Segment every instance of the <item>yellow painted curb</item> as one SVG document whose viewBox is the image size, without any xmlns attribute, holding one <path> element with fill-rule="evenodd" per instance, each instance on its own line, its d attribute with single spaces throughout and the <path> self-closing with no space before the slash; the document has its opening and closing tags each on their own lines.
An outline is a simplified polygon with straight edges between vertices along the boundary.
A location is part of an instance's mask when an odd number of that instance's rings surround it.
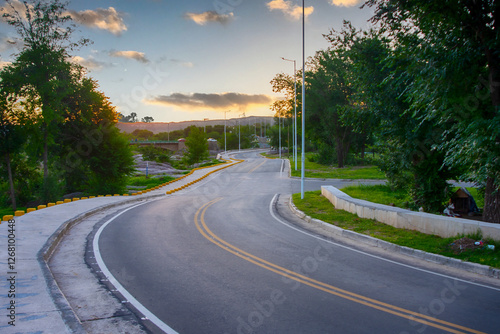
<svg viewBox="0 0 500 334">
<path fill-rule="evenodd" d="M 18 210 L 17 212 L 16 210 L 14 216 L 19 217 L 24 215 L 25 213 L 26 212 L 22 210 Z"/>
<path fill-rule="evenodd" d="M 71 202 L 71 199 L 64 199 L 64 203 L 68 203 Z"/>
<path fill-rule="evenodd" d="M 12 215 L 4 215 L 2 219 L 2 221 L 8 221 L 13 219 L 15 217 Z"/>
<path fill-rule="evenodd" d="M 33 212 L 37 210 L 36 208 L 29 208 L 25 211 L 28 213 Z"/>
<path fill-rule="evenodd" d="M 46 205 L 40 205 L 36 208 L 39 210 L 46 208 Z"/>
<path fill-rule="evenodd" d="M 81 199 L 79 198 L 73 198 L 72 202 L 73 200 L 73 202 L 78 201 Z"/>
<path fill-rule="evenodd" d="M 51 207 L 57 205 L 54 203 L 49 203 L 48 202 L 47 207 Z"/>
<path fill-rule="evenodd" d="M 63 204 L 65 202 L 63 201 L 57 201 L 56 204 L 57 205 Z"/>
</svg>

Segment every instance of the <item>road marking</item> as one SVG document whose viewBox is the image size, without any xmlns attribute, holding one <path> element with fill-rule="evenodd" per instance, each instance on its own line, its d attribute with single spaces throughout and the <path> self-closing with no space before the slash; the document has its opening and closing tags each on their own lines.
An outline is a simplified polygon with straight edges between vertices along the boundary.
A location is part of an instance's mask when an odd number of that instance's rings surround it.
<svg viewBox="0 0 500 334">
<path fill-rule="evenodd" d="M 327 243 L 333 244 L 333 245 L 374 258 L 404 267 L 413 269 L 419 271 L 446 278 L 473 285 L 497 291 L 500 291 L 500 288 L 498 288 L 467 280 L 458 278 L 428 270 L 420 268 L 399 262 L 391 260 L 375 255 L 344 245 L 328 240 L 316 235 L 297 228 L 285 222 L 275 215 L 272 209 L 273 205 L 275 202 L 278 195 L 279 194 L 275 194 L 269 205 L 269 211 L 273 218 L 282 224 L 292 229 L 309 236 Z"/>
<path fill-rule="evenodd" d="M 248 173 L 252 173 L 253 172 L 264 164 L 265 164 L 267 160 L 264 160 L 264 161 L 254 168 L 249 171 Z"/>
<path fill-rule="evenodd" d="M 345 290 L 336 287 L 316 280 L 287 269 L 267 261 L 243 250 L 221 239 L 208 228 L 205 221 L 205 214 L 208 208 L 223 199 L 217 198 L 205 204 L 196 211 L 194 221 L 197 229 L 205 238 L 221 248 L 243 259 L 256 265 L 285 277 L 348 300 L 388 313 L 430 326 L 444 330 L 450 333 L 468 333 L 485 334 L 482 332 L 478 331 L 429 316 L 408 310 Z"/>
<path fill-rule="evenodd" d="M 102 225 L 97 232 L 93 240 L 93 248 L 96 261 L 102 272 L 110 282 L 122 295 L 129 302 L 150 321 L 167 334 L 179 334 L 157 317 L 129 293 L 109 271 L 102 258 L 99 247 L 99 238 L 106 226 L 112 222 L 115 219 L 124 213 L 130 210 L 145 204 L 151 203 L 158 200 L 164 199 L 163 197 L 155 200 L 149 201 L 132 206 L 117 214 Z"/>
</svg>

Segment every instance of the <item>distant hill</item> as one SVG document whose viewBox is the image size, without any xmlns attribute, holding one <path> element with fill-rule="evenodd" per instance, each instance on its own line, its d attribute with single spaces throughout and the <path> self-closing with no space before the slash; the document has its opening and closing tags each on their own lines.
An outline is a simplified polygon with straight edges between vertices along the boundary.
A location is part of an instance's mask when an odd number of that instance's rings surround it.
<svg viewBox="0 0 500 334">
<path fill-rule="evenodd" d="M 167 132 L 181 130 L 190 126 L 195 126 L 202 127 L 207 126 L 224 125 L 224 119 L 220 119 L 218 120 L 206 120 L 208 121 L 199 120 L 179 122 L 159 122 L 145 123 L 141 122 L 131 123 L 123 123 L 119 122 L 117 125 L 121 132 L 130 133 L 138 129 L 143 129 L 148 130 L 156 134 L 162 132 Z M 236 126 L 239 120 L 242 125 L 265 123 L 273 125 L 274 123 L 274 117 L 270 116 L 247 116 L 249 117 L 227 119 L 227 126 Z"/>
</svg>

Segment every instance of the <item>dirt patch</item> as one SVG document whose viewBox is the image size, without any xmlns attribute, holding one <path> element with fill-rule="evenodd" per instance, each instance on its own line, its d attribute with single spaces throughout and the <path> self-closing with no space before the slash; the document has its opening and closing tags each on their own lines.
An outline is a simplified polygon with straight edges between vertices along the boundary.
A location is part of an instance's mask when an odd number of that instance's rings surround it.
<svg viewBox="0 0 500 334">
<path fill-rule="evenodd" d="M 465 251 L 470 250 L 474 250 L 482 248 L 484 245 L 481 241 L 477 241 L 470 238 L 464 237 L 465 238 L 458 239 L 453 242 L 449 246 L 455 254 L 459 254 Z"/>
</svg>

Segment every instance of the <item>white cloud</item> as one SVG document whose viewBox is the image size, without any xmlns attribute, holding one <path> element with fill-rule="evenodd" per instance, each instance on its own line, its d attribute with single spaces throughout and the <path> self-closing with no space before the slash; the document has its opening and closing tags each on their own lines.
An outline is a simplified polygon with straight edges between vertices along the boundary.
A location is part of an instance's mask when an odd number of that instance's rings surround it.
<svg viewBox="0 0 500 334">
<path fill-rule="evenodd" d="M 111 64 L 95 60 L 92 56 L 87 59 L 84 58 L 79 56 L 75 56 L 71 58 L 72 61 L 84 67 L 89 70 L 94 70 L 98 71 L 105 67 L 111 66 Z"/>
<path fill-rule="evenodd" d="M 6 14 L 11 15 L 17 17 L 18 15 L 25 20 L 26 20 L 26 8 L 24 4 L 20 1 L 16 0 L 13 0 L 3 7 L 0 7 L 0 13 L 3 15 L 0 15 L 0 20 L 5 22 L 6 21 L 4 17 L 2 16 Z M 32 9 L 34 7 L 30 4 L 28 4 L 28 8 Z"/>
<path fill-rule="evenodd" d="M 136 51 L 111 51 L 108 55 L 115 57 L 120 57 L 132 59 L 136 60 L 143 63 L 149 63 L 149 60 L 146 58 L 145 53 Z"/>
<path fill-rule="evenodd" d="M 363 0 L 331 0 L 331 4 L 335 6 L 350 7 L 355 6 L 365 1 Z"/>
<path fill-rule="evenodd" d="M 7 66 L 11 64 L 11 62 L 3 61 L 0 60 L 0 69 L 2 69 Z"/>
<path fill-rule="evenodd" d="M 286 15 L 294 19 L 300 19 L 303 13 L 302 6 L 292 4 L 292 1 L 280 0 L 273 0 L 267 3 L 267 7 L 271 10 L 278 10 L 282 12 Z M 305 7 L 304 10 L 305 17 L 307 17 L 313 13 L 315 7 L 311 6 L 309 7 Z"/>
<path fill-rule="evenodd" d="M 215 11 L 206 11 L 208 12 L 198 13 L 200 14 L 194 13 L 186 13 L 184 16 L 186 19 L 194 21 L 196 24 L 201 25 L 205 25 L 205 24 L 214 22 L 218 23 L 225 24 L 229 22 L 233 19 L 234 15 L 233 13 L 225 14 L 220 14 Z"/>
<path fill-rule="evenodd" d="M 123 17 L 123 13 L 118 12 L 114 7 L 110 7 L 107 9 L 99 8 L 95 10 L 88 10 L 76 12 L 77 11 L 69 11 L 67 14 L 71 16 L 73 20 L 88 27 L 92 27 L 108 31 L 116 35 L 120 35 L 122 32 L 127 31 L 127 27 L 124 22 Z"/>
</svg>

